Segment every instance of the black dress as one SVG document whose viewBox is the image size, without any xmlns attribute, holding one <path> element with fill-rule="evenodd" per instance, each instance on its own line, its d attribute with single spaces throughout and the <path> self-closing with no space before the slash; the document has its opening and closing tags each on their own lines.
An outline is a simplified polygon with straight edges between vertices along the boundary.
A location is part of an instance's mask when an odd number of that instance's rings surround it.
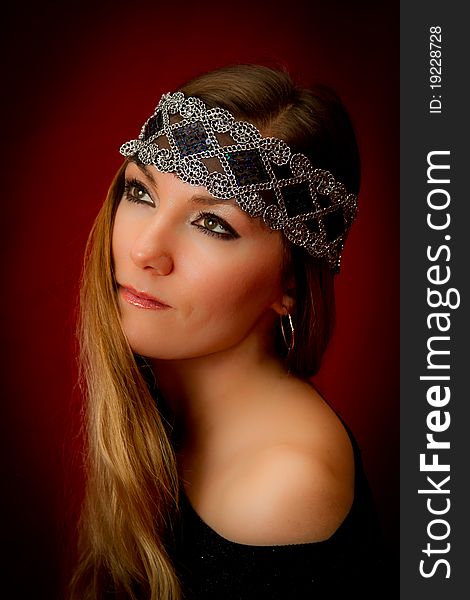
<svg viewBox="0 0 470 600">
<path fill-rule="evenodd" d="M 371 494 L 364 472 L 359 447 L 349 431 L 355 458 L 355 492 L 353 504 L 345 520 L 329 539 L 321 542 L 286 545 L 264 546 L 246 545 L 229 541 L 218 534 L 205 523 L 194 510 L 184 492 L 181 493 L 181 519 L 176 542 L 175 563 L 182 583 L 185 600 L 287 600 L 351 598 L 384 599 L 398 598 L 398 573 L 386 574 L 384 552 Z"/>
</svg>

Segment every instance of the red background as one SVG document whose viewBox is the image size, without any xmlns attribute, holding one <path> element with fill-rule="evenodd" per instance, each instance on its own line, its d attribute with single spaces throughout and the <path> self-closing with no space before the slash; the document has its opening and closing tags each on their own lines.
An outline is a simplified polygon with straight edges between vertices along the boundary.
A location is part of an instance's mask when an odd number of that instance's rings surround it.
<svg viewBox="0 0 470 600">
<path fill-rule="evenodd" d="M 145 1 L 123 2 L 89 4 L 84 2 L 44 3 L 4 16 L 2 40 L 4 100 L 2 110 L 4 134 L 2 228 L 2 305 L 3 457 L 2 498 L 6 529 L 2 539 L 15 598 L 55 598 L 63 570 L 62 559 L 67 556 L 66 533 L 74 521 L 70 500 L 76 499 L 81 480 L 74 457 L 78 396 L 75 386 L 73 326 L 77 282 L 86 238 L 112 176 L 122 161 L 117 149 L 123 141 L 134 137 L 161 95 L 195 74 L 227 63 L 248 62 L 286 65 L 300 84 L 323 82 L 337 90 L 348 108 L 357 132 L 363 166 L 359 216 L 346 245 L 337 286 L 338 310 L 337 331 L 316 382 L 320 390 L 348 423 L 359 441 L 392 559 L 398 556 L 399 435 L 399 270 L 399 4 L 294 1 L 279 6 L 267 1 L 167 3 Z"/>
</svg>

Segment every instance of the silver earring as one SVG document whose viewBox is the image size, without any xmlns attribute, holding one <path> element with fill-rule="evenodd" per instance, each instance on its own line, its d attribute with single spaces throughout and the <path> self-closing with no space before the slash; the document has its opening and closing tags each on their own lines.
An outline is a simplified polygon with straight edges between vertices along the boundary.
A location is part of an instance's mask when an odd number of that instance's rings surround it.
<svg viewBox="0 0 470 600">
<path fill-rule="evenodd" d="M 289 312 L 286 311 L 286 315 L 280 315 L 280 322 L 282 335 L 287 348 L 289 354 L 293 350 L 295 343 L 294 328 L 292 318 Z M 289 339 L 287 338 L 286 333 L 284 328 L 283 317 L 287 317 L 289 322 L 290 332 Z"/>
</svg>

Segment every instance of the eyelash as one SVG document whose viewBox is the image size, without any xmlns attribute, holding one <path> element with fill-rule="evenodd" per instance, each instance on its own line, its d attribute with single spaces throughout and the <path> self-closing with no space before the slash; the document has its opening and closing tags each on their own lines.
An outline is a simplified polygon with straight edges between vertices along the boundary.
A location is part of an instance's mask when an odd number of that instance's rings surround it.
<svg viewBox="0 0 470 600">
<path fill-rule="evenodd" d="M 200 212 L 191 223 L 203 233 L 210 236 L 225 240 L 236 239 L 240 237 L 238 233 L 224 220 L 215 214 L 208 212 Z M 131 191 L 133 188 L 137 188 L 143 192 L 151 198 L 150 194 L 146 187 L 141 182 L 134 178 L 125 181 L 124 190 L 124 197 L 129 201 L 138 204 L 153 206 L 155 205 L 141 199 L 132 194 Z M 200 225 L 196 225 L 196 221 L 207 218 L 212 219 L 219 225 L 225 229 L 227 233 L 216 232 Z"/>
<path fill-rule="evenodd" d="M 197 216 L 192 222 L 194 226 L 201 230 L 204 234 L 226 240 L 235 239 L 240 237 L 238 233 L 225 221 L 218 216 L 212 213 L 208 212 L 200 212 Z M 212 230 L 202 226 L 196 224 L 196 222 L 202 219 L 206 219 L 208 218 L 214 220 L 217 224 L 224 228 L 228 232 L 226 233 L 216 232 Z"/>
<path fill-rule="evenodd" d="M 134 178 L 125 181 L 124 190 L 124 197 L 129 201 L 138 204 L 142 204 L 151 206 L 155 205 L 134 196 L 131 192 L 132 188 L 137 188 L 142 191 L 151 198 L 151 196 L 147 189 L 141 182 Z"/>
</svg>

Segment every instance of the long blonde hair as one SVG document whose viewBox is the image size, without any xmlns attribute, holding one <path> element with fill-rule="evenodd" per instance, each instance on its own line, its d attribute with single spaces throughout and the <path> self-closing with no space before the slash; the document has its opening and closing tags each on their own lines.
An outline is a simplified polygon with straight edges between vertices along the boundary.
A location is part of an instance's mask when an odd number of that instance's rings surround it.
<svg viewBox="0 0 470 600">
<path fill-rule="evenodd" d="M 86 458 L 86 492 L 80 523 L 79 560 L 71 585 L 71 599 L 76 600 L 97 600 L 105 597 L 137 599 L 143 597 L 153 600 L 176 600 L 182 596 L 175 567 L 171 561 L 172 527 L 178 515 L 178 480 L 177 467 L 169 429 L 150 390 L 140 366 L 121 329 L 111 253 L 111 239 L 115 212 L 123 193 L 124 165 L 116 175 L 106 201 L 98 215 L 88 240 L 81 283 L 79 320 L 77 333 L 80 347 L 80 375 L 88 405 L 85 412 Z M 328 169 L 353 191 L 357 191 L 359 184 L 359 160 L 355 138 L 348 118 L 339 100 L 323 90 L 312 91 L 295 88 L 287 73 L 264 67 L 241 65 L 220 69 L 199 77 L 179 88 L 189 95 L 199 96 L 208 103 L 229 109 L 236 117 L 249 120 L 271 134 L 282 138 L 294 149 L 308 154 L 317 166 Z M 296 314 L 298 330 L 295 353 L 289 357 L 289 369 L 302 376 L 312 375 L 317 369 L 331 334 L 334 312 L 333 278 L 326 264 L 297 249 L 288 248 L 286 266 L 296 279 Z"/>
<path fill-rule="evenodd" d="M 86 494 L 80 522 L 79 561 L 71 583 L 71 599 L 82 600 L 104 598 L 107 591 L 113 591 L 113 597 L 161 599 L 175 599 L 179 597 L 179 585 L 165 545 L 178 506 L 178 481 L 176 463 L 166 425 L 159 412 L 121 328 L 111 265 L 111 234 L 115 211 L 122 193 L 123 169 L 120 169 L 110 189 L 107 199 L 97 217 L 88 240 L 81 283 L 79 316 L 77 330 L 80 347 L 80 378 L 87 401 L 85 417 L 86 455 Z"/>
</svg>

